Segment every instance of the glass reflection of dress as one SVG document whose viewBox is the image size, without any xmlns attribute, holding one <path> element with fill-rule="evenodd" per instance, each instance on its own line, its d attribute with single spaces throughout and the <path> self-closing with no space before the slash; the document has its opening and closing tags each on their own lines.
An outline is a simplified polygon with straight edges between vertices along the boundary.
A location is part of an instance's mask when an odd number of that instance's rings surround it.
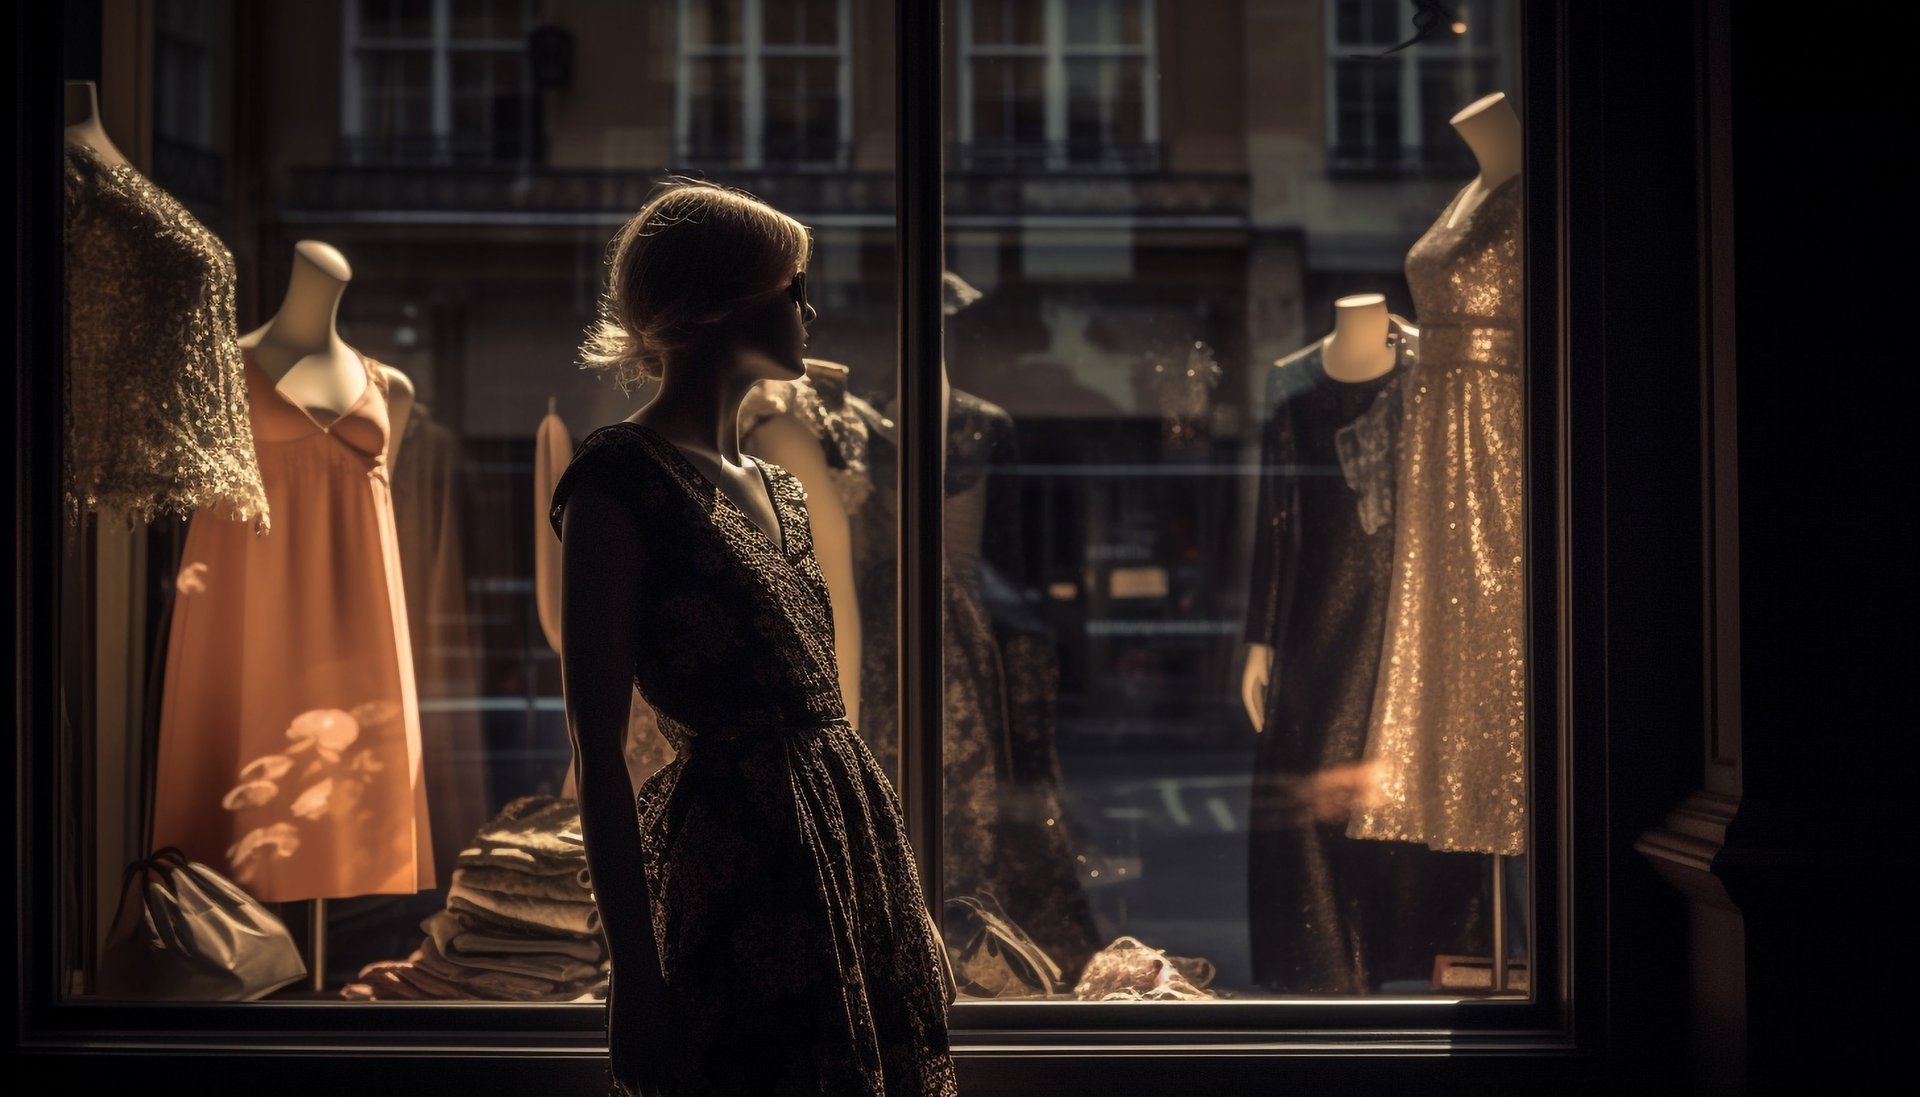
<svg viewBox="0 0 1920 1097">
<path fill-rule="evenodd" d="M 1421 842 L 1437 849 L 1516 854 L 1525 851 L 1525 715 L 1522 473 L 1523 465 L 1521 190 L 1516 176 L 1496 186 L 1476 207 L 1449 226 L 1463 190 L 1407 254 L 1406 271 L 1420 330 L 1420 356 L 1406 386 L 1396 503 L 1395 571 L 1367 753 L 1380 763 L 1381 805 L 1355 813 L 1348 832 L 1355 837 Z"/>
<path fill-rule="evenodd" d="M 1017 458 L 1013 419 L 1000 407 L 958 389 L 951 394 L 945 476 L 943 830 L 942 864 L 947 897 L 989 892 L 1072 980 L 1099 944 L 1064 802 L 1054 732 L 1056 681 L 1052 647 L 1017 626 L 997 630 L 983 587 L 988 577 L 1020 579 L 1018 511 L 1009 485 L 994 475 Z M 897 428 L 890 418 L 870 423 L 874 493 L 857 522 L 855 550 L 863 628 L 862 734 L 890 773 L 897 772 L 896 650 L 894 637 Z"/>
<path fill-rule="evenodd" d="M 386 457 L 390 425 L 383 374 L 370 360 L 366 389 L 349 411 L 325 424 L 281 394 L 257 364 L 246 362 L 254 441 L 274 521 L 271 532 L 260 536 L 214 509 L 196 512 L 186 535 L 172 618 L 160 722 L 154 841 L 224 870 L 257 897 L 271 901 L 410 893 L 434 886 L 434 869 L 409 628 Z"/>
<path fill-rule="evenodd" d="M 1436 953 L 1467 953 L 1488 870 L 1485 858 L 1347 837 L 1344 822 L 1316 819 L 1309 789 L 1313 775 L 1358 763 L 1365 748 L 1392 572 L 1394 459 L 1402 380 L 1411 368 L 1409 333 L 1395 322 L 1401 354 L 1393 369 L 1377 379 L 1346 383 L 1326 375 L 1319 342 L 1277 363 L 1268 376 L 1269 419 L 1263 436 L 1259 500 L 1246 638 L 1273 651 L 1261 733 L 1255 740 L 1255 789 L 1249 821 L 1249 923 L 1254 981 L 1268 991 L 1292 994 L 1364 995 L 1391 981 L 1428 978 Z"/>
</svg>

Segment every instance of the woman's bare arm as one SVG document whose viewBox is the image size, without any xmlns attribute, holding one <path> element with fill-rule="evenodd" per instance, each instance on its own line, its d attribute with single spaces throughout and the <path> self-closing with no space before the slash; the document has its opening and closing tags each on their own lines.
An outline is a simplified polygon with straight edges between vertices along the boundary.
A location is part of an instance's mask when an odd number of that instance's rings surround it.
<svg viewBox="0 0 1920 1097">
<path fill-rule="evenodd" d="M 615 1077 L 637 1090 L 657 1050 L 663 983 L 654 933 L 634 793 L 623 758 L 636 652 L 635 632 L 644 544 L 630 508 L 585 484 L 568 502 L 563 521 L 562 661 L 568 726 L 579 774 L 578 795 L 590 873 L 617 984 L 609 1006 L 613 1031 L 627 1036 L 626 1045 L 612 1047 Z"/>
</svg>

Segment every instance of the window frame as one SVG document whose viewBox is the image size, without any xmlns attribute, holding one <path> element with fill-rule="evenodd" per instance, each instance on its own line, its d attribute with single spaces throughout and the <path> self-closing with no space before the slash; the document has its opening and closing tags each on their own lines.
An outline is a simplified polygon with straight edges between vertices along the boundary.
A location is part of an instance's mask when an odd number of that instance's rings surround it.
<svg viewBox="0 0 1920 1097">
<path fill-rule="evenodd" d="M 741 41 L 736 45 L 694 44 L 690 39 L 689 7 L 709 0 L 675 0 L 674 148 L 676 161 L 683 165 L 705 165 L 735 170 L 785 169 L 827 171 L 845 170 L 851 165 L 853 118 L 852 93 L 851 0 L 834 0 L 837 42 L 831 46 L 800 43 L 765 43 L 765 0 L 741 0 Z M 770 59 L 809 59 L 835 60 L 838 138 L 831 159 L 768 163 L 765 153 L 766 121 L 765 62 Z M 741 144 L 737 160 L 696 153 L 692 146 L 692 103 L 690 71 L 695 60 L 734 58 L 740 60 Z"/>
<path fill-rule="evenodd" d="M 469 170 L 499 165 L 489 154 L 478 163 L 464 162 L 454 154 L 454 104 L 453 59 L 456 54 L 520 54 L 524 59 L 528 48 L 527 38 L 455 38 L 452 32 L 454 0 L 431 0 L 430 31 L 425 37 L 368 38 L 363 34 L 359 3 L 347 0 L 341 4 L 340 136 L 344 163 L 353 166 L 417 168 L 422 167 L 456 167 Z M 385 135 L 386 140 L 408 141 L 420 136 L 433 140 L 426 158 L 388 151 L 369 155 L 364 142 L 369 140 L 362 59 L 368 53 L 426 53 L 430 59 L 430 131 L 422 135 Z M 530 112 L 534 94 L 530 64 L 523 64 L 520 93 Z M 534 25 L 534 0 L 518 0 L 528 29 Z M 533 157 L 531 133 L 522 134 L 521 164 Z M 490 141 L 495 133 L 490 127 L 485 135 Z"/>
<path fill-rule="evenodd" d="M 1047 172 L 1080 171 L 1135 171 L 1146 161 L 1157 168 L 1160 142 L 1160 104 L 1157 92 L 1159 6 L 1157 0 L 1140 0 L 1143 42 L 1138 46 L 1122 43 L 1073 44 L 1067 41 L 1066 0 L 1044 0 L 1041 44 L 980 43 L 973 41 L 975 0 L 959 0 L 954 28 L 958 59 L 957 136 L 964 170 L 1002 171 L 1043 170 Z M 1143 62 L 1141 81 L 1142 131 L 1137 154 L 1112 161 L 1074 163 L 1069 148 L 1069 63 L 1081 59 L 1137 59 Z M 974 61 L 984 59 L 1040 59 L 1043 63 L 1043 130 L 1038 159 L 1030 163 L 1031 153 L 1016 139 L 997 143 L 1004 148 L 996 155 L 976 141 Z"/>
<path fill-rule="evenodd" d="M 1330 175 L 1379 175 L 1413 177 L 1435 173 L 1435 166 L 1422 139 L 1420 73 L 1423 61 L 1478 61 L 1471 35 L 1462 36 L 1465 42 L 1454 41 L 1443 27 L 1437 40 L 1424 40 L 1382 60 L 1375 55 L 1393 43 L 1345 43 L 1339 36 L 1339 8 L 1343 0 L 1324 0 L 1326 129 L 1325 155 Z M 1339 62 L 1367 58 L 1378 64 L 1396 64 L 1399 73 L 1398 116 L 1399 141 L 1388 153 L 1346 159 L 1339 156 L 1340 128 Z M 1503 50 L 1488 51 L 1495 67 L 1494 85 L 1510 85 L 1514 72 L 1513 58 Z M 1484 0 L 1492 10 L 1485 18 L 1497 26 L 1514 17 L 1512 5 L 1525 0 Z"/>
<path fill-rule="evenodd" d="M 1599 40 L 1567 34 L 1566 0 L 1540 0 L 1524 7 L 1528 355 L 1528 567 L 1534 925 L 1555 927 L 1535 936 L 1531 1000 L 1475 1002 L 963 1003 L 954 1008 L 954 1044 L 970 1089 L 1073 1075 L 1091 1085 L 1155 1087 L 1193 1083 L 1196 1063 L 1209 1063 L 1208 1080 L 1274 1078 L 1348 1086 L 1471 1080 L 1475 1086 L 1591 1071 L 1604 1048 L 1609 972 L 1607 652 L 1600 629 L 1610 590 L 1604 567 L 1581 567 L 1605 555 L 1605 445 L 1572 446 L 1570 438 L 1605 439 L 1602 340 L 1592 339 L 1601 309 L 1571 305 L 1606 285 L 1601 218 L 1575 219 L 1570 208 L 1604 209 L 1603 139 L 1568 128 L 1570 113 L 1600 129 L 1606 100 L 1597 78 L 1574 89 L 1561 70 L 1599 71 Z M 457 1075 L 499 1084 L 596 1084 L 605 1076 L 602 1006 L 468 1003 L 89 1003 L 61 997 L 60 927 L 73 897 L 64 882 L 58 831 L 76 745 L 34 729 L 60 729 L 61 381 L 58 369 L 15 370 L 14 568 L 16 769 L 5 795 L 21 824 L 11 845 L 23 947 L 6 951 L 18 1045 L 73 1080 L 196 1055 L 196 1077 L 244 1079 L 294 1067 L 313 1082 L 363 1083 L 370 1055 L 403 1077 L 447 1083 Z M 16 105 L 16 252 L 39 276 L 15 280 L 16 361 L 61 360 L 61 223 L 44 213 L 61 202 L 55 79 L 28 80 Z M 901 339 L 938 344 L 942 171 L 935 125 L 900 161 Z M 940 107 L 940 13 L 899 0 L 902 134 Z M 937 524 L 901 567 L 921 583 L 901 613 L 908 624 L 937 601 Z M 49 5 L 19 5 L 17 41 L 60 41 L 63 34 Z M 909 458 L 904 515 L 940 496 L 936 468 Z M 919 828 L 938 820 L 937 771 L 909 758 L 908 779 L 933 790 L 912 810 Z M 906 695 L 909 735 L 924 740 L 937 704 L 921 687 Z M 914 674 L 938 682 L 938 646 L 921 643 Z M 1596 717 L 1600 729 L 1574 736 L 1575 716 Z M 910 410 L 927 396 L 924 378 L 903 399 Z"/>
</svg>

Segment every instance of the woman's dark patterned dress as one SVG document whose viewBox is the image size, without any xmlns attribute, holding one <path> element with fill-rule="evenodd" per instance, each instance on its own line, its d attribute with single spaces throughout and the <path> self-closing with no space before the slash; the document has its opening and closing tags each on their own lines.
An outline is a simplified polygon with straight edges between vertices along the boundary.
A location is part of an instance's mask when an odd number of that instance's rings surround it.
<svg viewBox="0 0 1920 1097">
<path fill-rule="evenodd" d="M 641 833 L 677 1054 L 661 1071 L 670 1095 L 945 1095 L 958 1093 L 945 1030 L 948 986 L 894 789 L 846 718 L 838 684 L 827 590 L 813 554 L 802 488 L 784 469 L 763 464 L 784 543 L 774 541 L 670 442 L 644 426 L 624 421 L 589 434 L 555 491 L 551 518 L 557 532 L 569 497 L 585 483 L 631 507 L 647 537 L 634 680 L 678 754 L 638 792 Z"/>
</svg>

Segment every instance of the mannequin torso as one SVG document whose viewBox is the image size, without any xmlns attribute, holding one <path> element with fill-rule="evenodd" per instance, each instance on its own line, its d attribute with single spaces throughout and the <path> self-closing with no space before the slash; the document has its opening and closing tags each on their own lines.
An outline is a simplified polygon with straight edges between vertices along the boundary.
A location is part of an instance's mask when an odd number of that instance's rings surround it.
<svg viewBox="0 0 1920 1097">
<path fill-rule="evenodd" d="M 809 526 L 817 559 L 829 591 L 835 628 L 835 645 L 841 689 L 849 721 L 858 727 L 862 638 L 853 556 L 852 520 L 841 495 L 820 438 L 794 408 L 766 418 L 751 426 L 742 446 L 794 475 L 806 490 Z M 805 360 L 808 377 L 844 388 L 850 369 L 843 364 L 811 358 Z"/>
<path fill-rule="evenodd" d="M 238 343 L 281 393 L 307 411 L 323 427 L 347 414 L 365 397 L 370 380 L 362 357 L 338 335 L 335 325 L 339 302 L 353 273 L 340 251 L 319 241 L 305 240 L 295 245 L 295 257 L 287 294 L 278 312 L 266 324 L 240 337 Z M 395 461 L 415 392 L 410 380 L 396 368 L 378 365 L 386 385 L 390 425 L 387 461 Z"/>
<path fill-rule="evenodd" d="M 1393 340 L 1395 334 L 1384 294 L 1358 294 L 1335 300 L 1335 330 L 1321 341 L 1322 368 L 1329 379 L 1340 383 L 1361 384 L 1383 377 L 1394 368 L 1402 352 Z M 1243 705 L 1256 732 L 1264 731 L 1265 707 L 1274 654 L 1271 645 L 1250 642 L 1242 671 L 1241 694 Z"/>
</svg>

